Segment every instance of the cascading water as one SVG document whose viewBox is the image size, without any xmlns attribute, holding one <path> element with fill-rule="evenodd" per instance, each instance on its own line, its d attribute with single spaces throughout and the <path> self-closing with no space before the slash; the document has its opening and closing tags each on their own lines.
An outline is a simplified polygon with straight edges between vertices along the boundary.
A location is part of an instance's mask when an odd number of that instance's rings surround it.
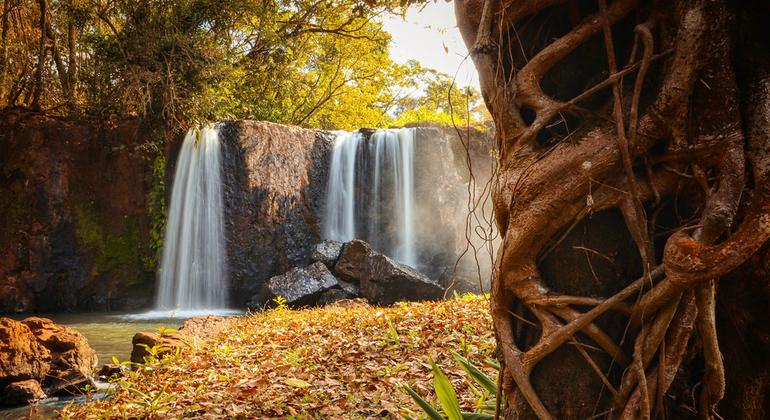
<svg viewBox="0 0 770 420">
<path fill-rule="evenodd" d="M 226 269 L 219 136 L 215 126 L 206 126 L 199 131 L 191 129 L 185 137 L 177 162 L 166 229 L 162 260 L 159 275 L 159 283 L 156 306 L 160 310 L 196 311 L 225 308 L 227 301 L 227 273 Z"/>
<path fill-rule="evenodd" d="M 356 238 L 366 240 L 376 249 L 391 256 L 400 262 L 415 267 L 417 263 L 417 251 L 415 241 L 413 213 L 414 204 L 414 164 L 415 128 L 406 128 L 395 130 L 378 130 L 367 139 L 360 133 L 337 133 L 332 155 L 323 228 L 324 238 L 345 241 Z"/>
<path fill-rule="evenodd" d="M 363 134 L 357 133 L 337 132 L 333 150 L 327 192 L 327 197 L 323 229 L 323 236 L 328 239 L 332 239 L 345 242 L 355 238 L 356 234 L 355 218 L 356 202 L 355 192 L 356 186 L 356 167 L 358 150 L 363 140 Z"/>
</svg>

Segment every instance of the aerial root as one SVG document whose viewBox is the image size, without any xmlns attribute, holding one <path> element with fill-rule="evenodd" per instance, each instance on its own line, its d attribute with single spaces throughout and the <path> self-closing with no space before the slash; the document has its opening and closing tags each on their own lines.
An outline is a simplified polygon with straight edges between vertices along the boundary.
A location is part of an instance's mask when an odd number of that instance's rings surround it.
<svg viewBox="0 0 770 420">
<path fill-rule="evenodd" d="M 709 135 L 689 136 L 688 125 L 693 92 L 709 55 L 711 65 L 729 60 L 730 54 L 710 51 L 710 39 L 723 33 L 706 25 L 716 6 L 700 0 L 688 3 L 679 13 L 679 29 L 672 42 L 658 43 L 669 49 L 655 53 L 655 15 L 635 27 L 634 50 L 626 67 L 618 69 L 610 27 L 638 8 L 638 0 L 599 0 L 599 13 L 585 19 L 531 57 L 517 70 L 505 71 L 500 58 L 504 44 L 502 35 L 523 18 L 563 0 L 484 0 L 480 24 L 471 51 L 480 73 L 482 91 L 496 123 L 502 184 L 506 187 L 496 191 L 495 208 L 499 228 L 505 237 L 497 262 L 491 298 L 494 324 L 502 355 L 505 394 L 517 391 L 541 420 L 553 418 L 532 384 L 531 373 L 538 363 L 563 345 L 572 345 L 613 396 L 613 418 L 652 418 L 664 411 L 664 398 L 682 364 L 695 331 L 701 344 L 705 366 L 702 391 L 698 397 L 698 409 L 702 418 L 716 417 L 715 408 L 725 393 L 725 375 L 716 334 L 714 298 L 718 277 L 736 269 L 770 237 L 770 186 L 766 176 L 755 174 L 751 208 L 743 214 L 739 226 L 727 235 L 745 188 L 744 163 L 748 158 L 755 168 L 770 168 L 770 162 L 757 163 L 758 156 L 744 156 L 741 120 L 731 122 L 718 138 Z M 561 228 L 575 224 L 591 213 L 608 208 L 619 208 L 642 258 L 644 275 L 613 295 L 605 298 L 563 295 L 551 292 L 537 273 L 535 248 L 550 250 L 547 235 L 555 239 Z M 545 73 L 602 29 L 610 69 L 606 79 L 565 103 L 547 96 L 540 85 Z M 643 204 L 653 199 L 656 204 L 679 189 L 683 176 L 700 183 L 706 200 L 698 226 L 677 231 L 666 240 L 663 262 L 658 265 L 652 245 L 650 227 Z M 561 112 L 578 112 L 578 103 L 606 88 L 612 88 L 612 118 L 591 137 L 586 135 L 583 143 L 567 146 L 563 141 L 544 152 L 536 147 L 537 134 Z M 619 343 L 595 322 L 610 310 L 626 314 L 633 329 L 633 354 L 625 355 L 621 349 L 625 336 Z M 640 102 L 648 70 L 655 59 L 668 57 L 662 77 L 653 78 L 661 90 L 640 116 Z M 617 387 L 584 348 L 586 338 L 609 355 L 613 363 L 624 369 Z M 577 174 L 566 189 L 548 202 L 541 189 L 566 173 Z M 526 335 L 531 324 L 540 329 L 540 337 L 524 352 L 515 339 Z M 620 86 L 623 76 L 636 72 L 630 101 Z M 765 121 L 770 101 L 765 97 L 754 118 Z M 534 112 L 534 122 L 525 125 L 519 111 L 522 107 Z M 728 86 L 721 86 L 713 94 L 735 99 Z M 536 317 L 534 322 L 513 310 L 516 304 Z M 666 150 L 654 156 L 648 154 L 652 147 L 665 142 Z M 637 180 L 641 159 L 649 182 Z M 718 150 L 724 156 L 718 163 L 706 161 Z M 602 154 L 615 140 L 614 154 Z M 586 205 L 586 194 L 592 194 L 591 204 Z M 567 220 L 558 228 L 553 220 Z M 766 94 L 770 89 L 757 89 L 758 94 Z M 716 75 L 728 85 L 731 79 Z M 716 182 L 705 176 L 716 173 Z M 765 78 L 757 83 L 770 84 Z"/>
<path fill-rule="evenodd" d="M 725 390 L 725 373 L 717 337 L 715 317 L 715 297 L 716 281 L 710 280 L 696 288 L 696 299 L 698 311 L 697 328 L 703 349 L 705 364 L 705 370 L 699 404 L 701 418 L 708 419 L 712 418 L 717 404 L 724 396 Z"/>
</svg>

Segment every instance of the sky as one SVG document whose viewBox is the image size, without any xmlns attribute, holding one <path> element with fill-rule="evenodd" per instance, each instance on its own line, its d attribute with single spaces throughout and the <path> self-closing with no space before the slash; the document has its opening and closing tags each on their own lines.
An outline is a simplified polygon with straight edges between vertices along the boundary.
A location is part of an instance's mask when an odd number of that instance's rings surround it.
<svg viewBox="0 0 770 420">
<path fill-rule="evenodd" d="M 421 10 L 414 8 L 410 9 L 405 19 L 399 16 L 387 16 L 383 19 L 384 29 L 392 35 L 392 43 L 390 47 L 390 55 L 396 62 L 404 63 L 410 59 L 416 59 L 425 67 L 431 68 L 453 76 L 457 73 L 456 84 L 461 87 L 472 86 L 479 89 L 478 75 L 471 60 L 467 55 L 467 49 L 457 28 L 454 10 L 454 5 L 443 0 L 439 0 L 435 3 L 431 2 Z"/>
</svg>

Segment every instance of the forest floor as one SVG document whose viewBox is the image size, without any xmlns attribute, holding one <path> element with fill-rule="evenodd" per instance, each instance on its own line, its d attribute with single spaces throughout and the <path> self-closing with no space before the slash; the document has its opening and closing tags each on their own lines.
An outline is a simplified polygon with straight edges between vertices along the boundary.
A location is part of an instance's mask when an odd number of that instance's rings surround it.
<svg viewBox="0 0 770 420">
<path fill-rule="evenodd" d="M 451 356 L 452 351 L 460 353 L 492 376 L 495 372 L 487 362 L 494 352 L 494 341 L 487 299 L 482 296 L 468 295 L 440 302 L 404 303 L 385 308 L 357 304 L 298 310 L 280 308 L 248 315 L 238 319 L 215 339 L 197 347 L 193 347 L 135 370 L 126 378 L 113 384 L 111 398 L 65 407 L 61 414 L 64 418 L 187 417 L 244 418 L 248 417 L 317 418 L 419 417 L 417 406 L 402 388 L 408 384 L 429 401 L 436 401 L 430 359 L 434 359 L 454 385 L 462 407 L 472 410 L 478 398 L 469 384 L 467 376 Z"/>
</svg>

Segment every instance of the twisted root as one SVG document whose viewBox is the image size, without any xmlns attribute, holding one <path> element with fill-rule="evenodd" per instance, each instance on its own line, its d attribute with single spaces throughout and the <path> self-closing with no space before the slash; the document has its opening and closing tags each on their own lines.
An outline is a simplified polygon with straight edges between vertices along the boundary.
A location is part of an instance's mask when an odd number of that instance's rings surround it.
<svg viewBox="0 0 770 420">
<path fill-rule="evenodd" d="M 524 63 L 511 62 L 509 33 L 529 17 L 560 5 L 565 1 L 493 0 L 456 2 L 458 21 L 480 75 L 482 93 L 495 120 L 500 157 L 494 203 L 498 227 L 504 239 L 496 261 L 491 298 L 492 313 L 503 362 L 503 387 L 509 402 L 521 395 L 538 419 L 554 418 L 530 379 L 537 364 L 560 347 L 571 343 L 610 393 L 615 406 L 606 412 L 617 418 L 649 418 L 662 414 L 664 398 L 685 358 L 692 335 L 700 340 L 705 367 L 698 406 L 702 418 L 716 417 L 716 406 L 725 394 L 725 375 L 715 327 L 715 293 L 719 277 L 734 270 L 756 252 L 770 237 L 770 140 L 766 129 L 770 124 L 770 76 L 757 76 L 753 108 L 744 120 L 738 100 L 739 91 L 730 60 L 731 47 L 726 29 L 726 9 L 722 1 L 679 1 L 673 7 L 679 26 L 674 34 L 657 19 L 664 12 L 652 6 L 643 22 L 634 26 L 635 40 L 628 67 L 618 69 L 612 27 L 639 10 L 639 0 L 598 0 L 598 11 L 544 47 Z M 643 275 L 615 294 L 605 298 L 563 295 L 553 292 L 542 279 L 536 263 L 544 250 L 554 248 L 553 238 L 594 212 L 619 207 L 641 258 Z M 602 30 L 609 68 L 607 78 L 569 101 L 560 101 L 546 94 L 541 86 L 545 74 Z M 706 194 L 697 225 L 676 230 L 665 242 L 662 264 L 657 265 L 644 204 L 677 194 L 686 176 L 698 181 Z M 611 118 L 594 117 L 595 129 L 582 131 L 578 142 L 560 142 L 544 151 L 535 139 L 557 114 L 577 110 L 577 105 L 609 87 L 612 93 Z M 626 316 L 636 333 L 630 358 L 622 346 L 596 322 L 611 311 Z M 526 350 L 516 343 L 522 325 L 511 309 L 520 304 L 537 319 L 540 335 Z M 616 364 L 625 370 L 616 383 L 582 347 L 578 333 L 594 342 Z M 660 59 L 657 96 L 644 99 L 643 91 L 649 70 Z M 739 218 L 739 208 L 747 182 L 745 175 L 747 164 L 752 171 L 753 189 L 749 209 Z M 691 114 L 697 82 L 708 86 L 695 101 L 703 112 L 695 122 Z M 622 79 L 637 74 L 630 95 L 625 96 Z M 521 115 L 525 108 L 535 113 L 530 124 Z M 655 54 L 657 30 L 663 51 Z M 642 55 L 636 62 L 637 45 L 641 45 Z M 736 219 L 741 219 L 736 230 L 729 232 Z M 651 150 L 662 144 L 665 152 Z M 644 162 L 644 172 L 636 166 Z"/>
</svg>

